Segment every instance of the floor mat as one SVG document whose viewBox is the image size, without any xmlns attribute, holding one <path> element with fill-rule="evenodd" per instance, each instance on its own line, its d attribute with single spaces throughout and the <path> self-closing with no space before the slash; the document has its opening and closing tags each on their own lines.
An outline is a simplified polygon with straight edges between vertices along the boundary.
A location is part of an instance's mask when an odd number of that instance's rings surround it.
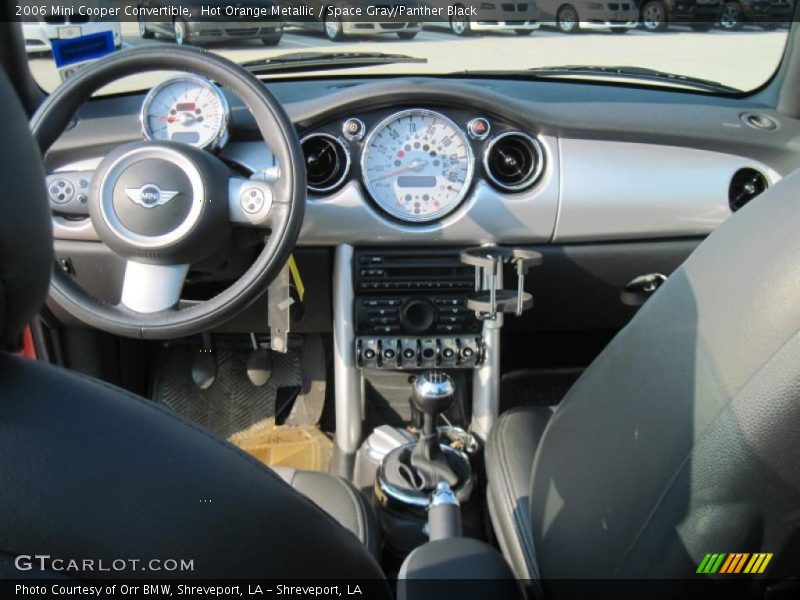
<svg viewBox="0 0 800 600">
<path fill-rule="evenodd" d="M 560 402 L 583 371 L 583 368 L 567 368 L 563 369 L 535 369 L 517 370 L 504 374 L 501 380 L 501 412 L 516 407 L 533 406 L 552 406 Z"/>
<path fill-rule="evenodd" d="M 229 441 L 266 464 L 273 466 L 283 466 L 310 471 L 328 471 L 333 448 L 333 442 L 314 425 L 288 425 L 276 426 L 274 419 L 267 419 L 229 437 Z"/>
<path fill-rule="evenodd" d="M 157 364 L 152 396 L 155 402 L 168 407 L 190 420 L 214 432 L 220 437 L 227 438 L 267 419 L 276 419 L 276 406 L 281 398 L 286 396 L 287 388 L 300 388 L 302 381 L 300 351 L 290 350 L 287 354 L 273 353 L 272 376 L 265 386 L 255 387 L 247 377 L 246 368 L 249 352 L 217 348 L 217 377 L 209 389 L 201 390 L 194 384 L 191 374 L 192 365 L 200 346 L 185 344 L 174 344 L 163 348 Z"/>
</svg>

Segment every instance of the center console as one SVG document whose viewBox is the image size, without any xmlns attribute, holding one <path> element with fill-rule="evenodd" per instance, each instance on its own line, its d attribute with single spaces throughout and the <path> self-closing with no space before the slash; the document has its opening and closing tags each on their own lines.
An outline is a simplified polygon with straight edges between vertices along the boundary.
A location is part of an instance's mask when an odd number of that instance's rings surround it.
<svg viewBox="0 0 800 600">
<path fill-rule="evenodd" d="M 353 284 L 355 292 L 354 317 L 356 340 L 356 362 L 359 367 L 379 369 L 473 368 L 482 362 L 484 353 L 481 337 L 482 323 L 467 306 L 467 295 L 475 290 L 474 268 L 461 263 L 458 249 L 360 249 L 355 251 Z"/>
<path fill-rule="evenodd" d="M 532 295 L 524 291 L 524 279 L 530 268 L 541 262 L 538 252 L 492 246 L 468 248 L 353 248 L 348 246 L 337 249 L 337 282 L 349 281 L 353 285 L 334 290 L 335 362 L 337 385 L 337 447 L 348 450 L 354 458 L 350 475 L 360 488 L 373 491 L 384 535 L 385 547 L 401 558 L 430 539 L 427 528 L 431 498 L 440 484 L 447 486 L 463 513 L 465 530 L 475 529 L 480 537 L 483 525 L 479 507 L 478 472 L 481 443 L 497 416 L 499 376 L 499 335 L 504 313 L 520 314 L 532 306 Z M 391 426 L 382 421 L 363 437 L 360 428 L 367 404 L 366 386 L 373 390 L 371 400 L 388 404 L 387 396 L 374 397 L 374 380 L 388 377 L 395 382 L 393 406 L 398 406 L 397 390 L 407 389 L 412 417 Z M 516 289 L 503 289 L 503 265 L 513 266 L 517 276 Z M 447 414 L 456 394 L 456 379 L 471 400 L 467 410 L 461 401 Z M 461 417 L 455 421 L 444 416 L 454 412 Z M 400 372 L 377 375 L 374 370 Z"/>
</svg>

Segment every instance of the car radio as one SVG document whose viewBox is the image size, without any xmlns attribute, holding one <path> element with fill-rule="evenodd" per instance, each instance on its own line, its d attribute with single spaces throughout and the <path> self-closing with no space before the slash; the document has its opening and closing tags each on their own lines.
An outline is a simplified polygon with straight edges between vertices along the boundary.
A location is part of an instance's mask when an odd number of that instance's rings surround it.
<svg viewBox="0 0 800 600">
<path fill-rule="evenodd" d="M 482 359 L 481 323 L 467 306 L 467 295 L 475 290 L 474 269 L 460 261 L 458 249 L 357 249 L 354 254 L 354 287 L 355 291 L 354 318 L 357 340 L 356 353 L 359 366 L 399 369 L 441 366 L 469 368 L 478 365 Z"/>
<path fill-rule="evenodd" d="M 473 333 L 480 331 L 480 323 L 466 305 L 466 295 L 474 290 L 473 268 L 461 263 L 458 250 L 383 250 L 377 251 L 361 250 L 355 251 L 355 319 L 357 335 L 391 334 L 396 335 L 448 334 Z"/>
</svg>

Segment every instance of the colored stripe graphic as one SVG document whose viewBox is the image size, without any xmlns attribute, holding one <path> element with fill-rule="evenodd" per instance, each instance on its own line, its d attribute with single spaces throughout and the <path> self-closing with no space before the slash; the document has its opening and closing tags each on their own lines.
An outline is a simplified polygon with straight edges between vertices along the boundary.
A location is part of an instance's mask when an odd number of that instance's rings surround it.
<svg viewBox="0 0 800 600">
<path fill-rule="evenodd" d="M 703 559 L 699 565 L 696 571 L 696 573 L 705 573 L 705 569 L 707 565 L 710 560 L 711 554 L 707 553 L 706 553 Z"/>
<path fill-rule="evenodd" d="M 741 553 L 729 553 L 729 559 L 723 567 L 719 572 L 723 574 L 733 573 L 741 557 Z"/>
<path fill-rule="evenodd" d="M 767 566 L 773 557 L 773 553 L 706 553 L 697 568 L 696 573 L 701 574 L 761 574 L 765 572 Z"/>
<path fill-rule="evenodd" d="M 735 568 L 731 567 L 731 571 L 730 572 L 739 574 L 744 566 L 745 562 L 749 557 L 751 555 L 748 553 L 744 553 L 740 555 L 740 559 L 736 564 Z"/>
<path fill-rule="evenodd" d="M 720 573 L 726 573 L 737 556 L 736 554 L 728 554 L 726 559 L 723 564 L 720 570 Z"/>
<path fill-rule="evenodd" d="M 764 572 L 767 566 L 773 557 L 773 553 L 768 553 L 763 555 L 764 557 L 763 561 L 760 565 L 757 572 L 760 574 Z"/>
<path fill-rule="evenodd" d="M 726 553 L 720 553 L 714 563 L 710 566 L 709 573 L 717 573 L 717 572 L 726 556 Z"/>
</svg>

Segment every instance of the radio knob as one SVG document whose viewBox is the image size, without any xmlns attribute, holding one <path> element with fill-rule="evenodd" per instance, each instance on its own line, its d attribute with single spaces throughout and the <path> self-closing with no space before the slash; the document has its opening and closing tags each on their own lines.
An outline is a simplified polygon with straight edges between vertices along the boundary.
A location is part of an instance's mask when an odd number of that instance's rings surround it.
<svg viewBox="0 0 800 600">
<path fill-rule="evenodd" d="M 375 358 L 376 354 L 374 350 L 370 349 L 366 349 L 364 352 L 364 356 L 367 360 L 371 360 Z"/>
<path fill-rule="evenodd" d="M 419 299 L 409 301 L 405 306 L 402 312 L 403 322 L 404 328 L 408 331 L 414 333 L 426 333 L 432 326 L 435 319 L 435 310 L 432 304 L 426 300 Z"/>
<path fill-rule="evenodd" d="M 406 359 L 411 359 L 415 357 L 416 353 L 414 349 L 410 348 L 407 348 L 403 350 L 403 357 Z"/>
</svg>

